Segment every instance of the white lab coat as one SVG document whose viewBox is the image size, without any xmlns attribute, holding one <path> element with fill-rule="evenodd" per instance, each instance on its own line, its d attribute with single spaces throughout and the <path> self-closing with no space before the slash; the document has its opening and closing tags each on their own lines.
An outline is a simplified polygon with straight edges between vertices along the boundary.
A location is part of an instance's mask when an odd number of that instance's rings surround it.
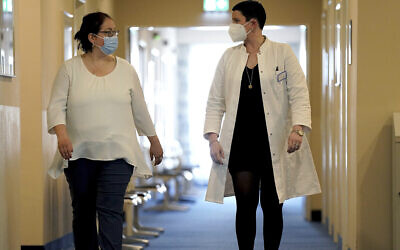
<svg viewBox="0 0 400 250">
<path fill-rule="evenodd" d="M 277 193 L 280 203 L 290 198 L 320 193 L 321 189 L 306 136 L 303 137 L 303 141 L 300 149 L 292 154 L 287 153 L 287 142 L 293 125 L 304 125 L 306 131 L 311 130 L 311 110 L 307 85 L 305 77 L 296 57 L 289 45 L 270 41 L 266 39 L 257 54 L 261 88 L 265 117 L 268 131 L 273 171 Z M 209 94 L 207 105 L 204 134 L 212 132 L 219 135 L 219 139 L 225 155 L 222 166 L 213 162 L 205 200 L 222 204 L 224 197 L 234 195 L 231 176 L 227 170 L 240 93 L 240 89 L 243 70 L 246 65 L 248 56 L 245 45 L 241 44 L 226 50 L 219 62 Z M 281 72 L 280 78 L 285 75 L 285 70 L 287 74 L 287 79 L 278 82 L 277 77 Z M 221 130 L 221 124 L 224 117 L 223 125 Z"/>
</svg>

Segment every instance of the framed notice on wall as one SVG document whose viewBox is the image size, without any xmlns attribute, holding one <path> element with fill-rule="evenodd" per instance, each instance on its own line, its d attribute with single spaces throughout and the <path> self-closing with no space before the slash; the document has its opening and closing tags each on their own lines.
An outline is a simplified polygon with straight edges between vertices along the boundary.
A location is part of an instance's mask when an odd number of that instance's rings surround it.
<svg viewBox="0 0 400 250">
<path fill-rule="evenodd" d="M 0 75 L 2 76 L 15 77 L 15 65 L 14 34 L 14 29 L 13 0 L 2 0 L 1 5 L 0 11 L 1 16 L 0 21 Z"/>
</svg>

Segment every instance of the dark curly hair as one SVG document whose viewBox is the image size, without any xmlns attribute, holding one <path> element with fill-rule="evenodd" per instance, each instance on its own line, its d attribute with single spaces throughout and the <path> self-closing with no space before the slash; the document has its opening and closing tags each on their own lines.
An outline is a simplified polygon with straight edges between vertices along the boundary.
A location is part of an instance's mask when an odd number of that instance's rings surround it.
<svg viewBox="0 0 400 250">
<path fill-rule="evenodd" d="M 257 19 L 260 29 L 262 30 L 265 24 L 266 20 L 266 13 L 264 8 L 260 2 L 248 0 L 249 1 L 244 1 L 237 4 L 232 8 L 232 11 L 240 11 L 242 14 L 246 19 L 246 21 L 248 21 L 253 18 Z"/>
<path fill-rule="evenodd" d="M 92 33 L 97 34 L 100 30 L 100 28 L 106 18 L 112 19 L 108 14 L 101 12 L 93 12 L 95 13 L 90 13 L 83 17 L 82 24 L 79 31 L 75 34 L 74 39 L 78 41 L 78 49 L 82 49 L 85 53 L 93 51 L 92 50 L 92 44 L 88 39 L 88 35 Z"/>
</svg>

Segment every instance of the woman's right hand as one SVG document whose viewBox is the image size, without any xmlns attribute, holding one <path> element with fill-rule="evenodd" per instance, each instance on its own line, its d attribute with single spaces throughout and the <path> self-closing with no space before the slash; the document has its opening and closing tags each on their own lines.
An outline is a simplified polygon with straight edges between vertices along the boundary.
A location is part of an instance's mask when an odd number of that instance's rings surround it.
<svg viewBox="0 0 400 250">
<path fill-rule="evenodd" d="M 223 163 L 223 159 L 225 159 L 224 154 L 224 153 L 223 149 L 218 140 L 215 140 L 210 142 L 210 154 L 213 161 L 218 164 L 222 165 Z"/>
<path fill-rule="evenodd" d="M 58 125 L 54 128 L 57 136 L 58 144 L 58 149 L 62 157 L 66 160 L 70 159 L 72 157 L 73 147 L 71 142 L 69 138 L 67 133 L 66 126 L 62 124 Z"/>
<path fill-rule="evenodd" d="M 72 156 L 73 149 L 72 144 L 68 136 L 60 136 L 62 137 L 58 137 L 58 149 L 63 158 L 66 160 L 70 159 Z"/>
</svg>

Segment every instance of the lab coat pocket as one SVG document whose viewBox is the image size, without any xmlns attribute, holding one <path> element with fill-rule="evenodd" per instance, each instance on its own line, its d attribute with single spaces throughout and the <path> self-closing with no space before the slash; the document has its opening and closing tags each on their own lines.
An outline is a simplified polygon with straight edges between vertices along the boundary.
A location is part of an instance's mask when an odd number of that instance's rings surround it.
<svg viewBox="0 0 400 250">
<path fill-rule="evenodd" d="M 275 71 L 275 73 L 273 75 L 272 84 L 272 88 L 275 93 L 281 95 L 286 87 L 287 72 L 284 70 L 282 71 Z"/>
</svg>

